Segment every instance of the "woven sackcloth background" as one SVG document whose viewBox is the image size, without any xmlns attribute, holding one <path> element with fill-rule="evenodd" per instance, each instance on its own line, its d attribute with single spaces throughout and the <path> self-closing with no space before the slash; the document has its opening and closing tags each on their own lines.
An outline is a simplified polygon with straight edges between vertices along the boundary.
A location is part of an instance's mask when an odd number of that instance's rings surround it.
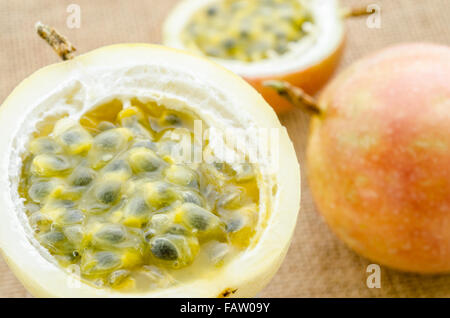
<svg viewBox="0 0 450 318">
<path fill-rule="evenodd" d="M 0 0 L 0 101 L 4 100 L 19 82 L 36 70 L 48 64 L 57 62 L 58 58 L 45 43 L 36 36 L 33 27 L 36 21 L 40 20 L 55 27 L 69 38 L 81 54 L 107 44 L 126 42 L 160 42 L 160 27 L 167 13 L 175 4 L 177 0 L 98 0 L 94 1 L 82 0 Z M 381 267 L 381 289 L 369 289 L 366 285 L 368 260 L 360 257 L 344 246 L 327 227 L 317 212 L 310 194 L 303 165 L 302 194 L 302 204 L 296 231 L 288 254 L 280 270 L 270 284 L 259 296 L 266 297 L 450 297 L 450 276 L 422 276 L 401 273 Z M 340 65 L 340 70 L 353 61 L 375 50 L 397 42 L 410 41 L 430 41 L 450 45 L 450 29 L 448 19 L 450 15 L 450 0 L 341 0 L 344 6 L 375 4 L 381 8 L 381 28 L 368 28 L 365 17 L 347 21 L 348 33 L 345 53 Z M 308 118 L 299 111 L 294 111 L 281 117 L 282 123 L 286 126 L 295 146 L 300 163 L 304 163 Z M 0 258 L 0 297 L 25 297 L 29 295 Z M 81 28 L 69 29 L 66 24 L 67 8 L 72 2 L 81 6 Z"/>
</svg>

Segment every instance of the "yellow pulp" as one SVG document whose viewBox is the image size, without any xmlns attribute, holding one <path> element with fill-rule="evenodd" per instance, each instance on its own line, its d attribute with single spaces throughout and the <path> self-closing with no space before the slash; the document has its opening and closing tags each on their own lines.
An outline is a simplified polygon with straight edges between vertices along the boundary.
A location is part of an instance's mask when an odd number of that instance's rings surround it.
<svg viewBox="0 0 450 318">
<path fill-rule="evenodd" d="M 188 48 L 199 51 L 208 56 L 226 59 L 233 59 L 250 62 L 262 60 L 275 55 L 282 55 L 290 50 L 290 44 L 303 38 L 308 31 L 304 27 L 306 22 L 313 22 L 310 13 L 299 0 L 223 0 L 205 7 L 194 14 L 182 34 L 182 40 Z"/>
<path fill-rule="evenodd" d="M 249 245 L 258 219 L 259 194 L 256 169 L 252 165 L 242 164 L 236 167 L 221 163 L 176 163 L 172 155 L 173 150 L 180 142 L 173 138 L 174 134 L 192 140 L 194 115 L 169 110 L 153 103 L 143 103 L 131 99 L 132 107 L 124 108 L 120 101 L 114 100 L 89 112 L 76 123 L 65 118 L 50 118 L 38 126 L 38 131 L 30 142 L 24 159 L 19 192 L 24 199 L 26 211 L 36 238 L 62 266 L 79 273 L 82 279 L 99 287 L 110 287 L 123 290 L 145 290 L 165 287 L 215 270 Z"/>
</svg>

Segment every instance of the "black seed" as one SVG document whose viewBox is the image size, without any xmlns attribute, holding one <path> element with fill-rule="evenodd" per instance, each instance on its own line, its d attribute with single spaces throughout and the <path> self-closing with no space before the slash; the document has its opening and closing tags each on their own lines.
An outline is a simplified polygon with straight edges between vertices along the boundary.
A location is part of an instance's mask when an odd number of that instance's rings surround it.
<svg viewBox="0 0 450 318">
<path fill-rule="evenodd" d="M 218 11 L 216 7 L 209 7 L 206 12 L 208 16 L 212 16 L 216 15 Z"/>
<path fill-rule="evenodd" d="M 46 243 L 53 245 L 57 244 L 63 241 L 65 238 L 64 234 L 60 232 L 56 231 L 52 231 L 43 235 L 43 239 L 47 242 Z"/>
<path fill-rule="evenodd" d="M 67 160 L 63 157 L 59 156 L 55 156 L 53 160 L 54 165 L 54 169 L 59 171 L 68 169 L 69 168 L 69 164 Z"/>
<path fill-rule="evenodd" d="M 36 154 L 39 153 L 56 153 L 61 151 L 61 147 L 54 141 L 48 137 L 42 137 L 34 141 L 38 143 L 38 150 Z"/>
<path fill-rule="evenodd" d="M 68 240 L 69 241 L 73 243 L 79 243 L 82 241 L 83 237 L 83 227 L 80 225 L 75 225 L 71 226 L 68 226 L 64 228 L 64 234 Z"/>
<path fill-rule="evenodd" d="M 157 237 L 159 238 L 154 238 L 151 243 L 151 251 L 155 257 L 160 258 L 158 259 L 173 261 L 177 259 L 178 259 L 178 251 L 175 245 L 168 239 L 164 237 Z"/>
<path fill-rule="evenodd" d="M 168 229 L 166 233 L 172 234 L 185 235 L 187 232 L 186 228 L 183 226 L 179 224 L 174 224 Z"/>
<path fill-rule="evenodd" d="M 131 173 L 131 169 L 127 162 L 124 160 L 116 160 L 118 161 L 114 161 L 108 165 L 105 169 L 105 171 L 109 172 L 122 171 L 130 171 Z"/>
<path fill-rule="evenodd" d="M 55 229 L 56 230 L 51 230 L 51 231 L 41 235 L 40 240 L 42 244 L 42 245 L 49 249 L 50 252 L 59 254 L 62 253 L 69 253 L 74 249 L 71 245 L 66 239 L 65 235 L 61 232 L 60 231 Z"/>
<path fill-rule="evenodd" d="M 189 215 L 189 222 L 191 226 L 197 229 L 202 231 L 207 229 L 209 224 L 209 219 L 208 215 L 202 213 L 192 212 Z"/>
<path fill-rule="evenodd" d="M 286 39 L 286 34 L 282 32 L 276 32 L 275 35 L 277 39 L 281 40 Z"/>
<path fill-rule="evenodd" d="M 97 127 L 99 130 L 104 131 L 111 129 L 116 128 L 116 126 L 110 122 L 104 121 L 103 121 L 99 123 Z"/>
<path fill-rule="evenodd" d="M 164 118 L 164 120 L 167 124 L 177 126 L 181 124 L 181 120 L 177 115 L 173 114 L 167 114 Z"/>
<path fill-rule="evenodd" d="M 226 225 L 226 231 L 229 232 L 235 232 L 239 230 L 243 227 L 243 221 L 240 219 L 232 219 L 228 221 Z"/>
<path fill-rule="evenodd" d="M 133 198 L 128 205 L 128 210 L 131 214 L 136 215 L 142 214 L 146 213 L 149 209 L 148 205 L 147 204 L 144 199 L 140 197 L 135 197 L 137 198 Z"/>
<path fill-rule="evenodd" d="M 288 49 L 287 45 L 284 44 L 280 44 L 276 46 L 275 51 L 279 54 L 283 54 L 287 52 L 288 50 Z"/>
<path fill-rule="evenodd" d="M 74 173 L 72 177 L 73 180 L 72 183 L 75 186 L 85 186 L 91 183 L 93 179 L 94 173 L 92 170 L 83 168 L 84 169 L 77 169 Z"/>
<path fill-rule="evenodd" d="M 120 260 L 117 255 L 111 252 L 103 251 L 101 252 L 96 253 L 95 257 L 97 261 L 97 269 L 102 269 L 104 270 L 111 269 L 118 266 L 120 264 Z"/>
<path fill-rule="evenodd" d="M 199 206 L 203 206 L 204 204 L 204 203 L 200 195 L 200 194 L 197 193 L 192 191 L 186 191 L 182 193 L 182 199 L 184 202 L 193 203 Z"/>
<path fill-rule="evenodd" d="M 157 207 L 164 207 L 170 205 L 171 202 L 175 199 L 174 192 L 173 188 L 168 184 L 164 182 L 162 182 L 157 181 L 154 185 L 156 190 L 157 194 L 156 194 L 159 199 L 159 202 L 157 202 L 151 203 Z"/>
<path fill-rule="evenodd" d="M 51 168 L 50 167 L 51 172 L 62 172 L 70 168 L 70 165 L 68 161 L 65 157 L 57 155 L 45 154 L 43 154 L 38 156 L 33 160 L 42 160 L 48 164 L 49 164 Z"/>
<path fill-rule="evenodd" d="M 150 155 L 148 157 L 147 155 L 139 165 L 142 170 L 145 171 L 151 172 L 156 170 L 160 167 L 161 163 L 159 159 Z"/>
<path fill-rule="evenodd" d="M 216 169 L 220 171 L 223 171 L 225 168 L 225 164 L 221 162 L 214 162 L 213 164 Z"/>
<path fill-rule="evenodd" d="M 246 30 L 241 30 L 239 34 L 241 38 L 246 39 L 249 37 L 250 33 Z"/>
<path fill-rule="evenodd" d="M 118 198 L 120 190 L 120 184 L 116 184 L 112 183 L 114 184 L 106 184 L 101 186 L 97 193 L 97 197 L 98 201 L 105 204 L 109 204 L 115 202 Z"/>
<path fill-rule="evenodd" d="M 233 49 L 236 45 L 236 41 L 233 39 L 228 39 L 223 42 L 223 47 L 228 50 Z"/>
<path fill-rule="evenodd" d="M 51 182 L 43 181 L 45 182 L 39 182 L 32 185 L 29 190 L 28 193 L 32 200 L 36 202 L 39 202 L 47 196 L 48 196 L 51 191 Z"/>
<path fill-rule="evenodd" d="M 112 130 L 108 130 L 101 133 L 95 137 L 95 143 L 99 146 L 104 149 L 113 149 L 117 147 L 119 143 L 119 139 L 117 135 L 117 132 Z"/>
<path fill-rule="evenodd" d="M 74 209 L 72 210 L 68 210 L 63 217 L 63 223 L 66 224 L 75 224 L 83 222 L 84 216 L 83 212 L 79 210 Z"/>
<path fill-rule="evenodd" d="M 131 273 L 127 270 L 119 270 L 112 272 L 108 279 L 109 284 L 113 286 L 116 286 L 122 283 L 130 274 Z"/>
<path fill-rule="evenodd" d="M 66 144 L 72 144 L 77 143 L 81 140 L 81 136 L 79 132 L 75 131 L 71 130 L 73 131 L 68 131 L 62 134 L 61 138 Z"/>
<path fill-rule="evenodd" d="M 126 236 L 126 232 L 125 231 L 121 226 L 111 225 L 112 226 L 107 226 L 105 227 L 95 234 L 96 237 L 109 243 L 119 243 L 125 240 Z"/>
</svg>

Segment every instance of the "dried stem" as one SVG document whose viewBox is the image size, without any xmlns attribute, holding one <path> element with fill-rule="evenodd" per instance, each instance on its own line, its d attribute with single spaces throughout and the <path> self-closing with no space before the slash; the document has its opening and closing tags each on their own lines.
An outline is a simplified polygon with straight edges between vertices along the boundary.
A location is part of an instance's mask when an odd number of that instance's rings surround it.
<svg viewBox="0 0 450 318">
<path fill-rule="evenodd" d="M 342 17 L 345 18 L 350 18 L 364 16 L 369 15 L 373 13 L 373 10 L 368 11 L 368 7 L 358 7 L 354 8 L 345 8 L 342 13 Z"/>
<path fill-rule="evenodd" d="M 278 94 L 282 97 L 287 99 L 290 102 L 297 108 L 301 109 L 313 115 L 320 115 L 322 112 L 314 98 L 307 94 L 300 88 L 292 85 L 288 82 L 275 80 L 271 80 L 269 81 L 265 81 L 262 85 L 275 89 Z"/>
<path fill-rule="evenodd" d="M 53 28 L 38 21 L 35 26 L 35 27 L 39 36 L 45 40 L 63 60 L 68 60 L 74 57 L 74 53 L 76 49 L 67 39 L 67 38 L 60 34 Z"/>
</svg>

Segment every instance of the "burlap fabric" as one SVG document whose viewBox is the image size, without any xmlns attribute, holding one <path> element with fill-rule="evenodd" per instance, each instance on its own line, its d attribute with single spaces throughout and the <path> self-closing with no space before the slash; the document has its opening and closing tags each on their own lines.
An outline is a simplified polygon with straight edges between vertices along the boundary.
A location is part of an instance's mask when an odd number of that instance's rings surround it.
<svg viewBox="0 0 450 318">
<path fill-rule="evenodd" d="M 58 1 L 42 0 L 0 0 L 0 101 L 4 100 L 14 87 L 29 74 L 43 66 L 59 61 L 57 57 L 45 43 L 36 36 L 33 27 L 37 19 L 54 26 L 68 37 L 77 48 L 80 54 L 104 45 L 125 42 L 160 42 L 160 27 L 166 15 L 177 0 L 95 0 Z M 302 205 L 296 231 L 288 254 L 280 270 L 271 283 L 260 295 L 267 297 L 450 297 L 450 276 L 423 276 L 401 273 L 381 267 L 381 289 L 369 289 L 366 284 L 367 275 L 366 268 L 370 262 L 352 252 L 336 239 L 317 212 L 310 194 L 303 165 Z M 382 0 L 374 1 L 342 0 L 343 4 L 347 6 L 374 4 L 381 8 L 381 25 L 380 29 L 367 27 L 366 18 L 360 18 L 347 21 L 347 45 L 340 69 L 368 53 L 394 43 L 406 41 L 430 41 L 450 45 L 450 30 L 448 19 L 450 12 L 450 0 Z M 281 117 L 295 145 L 300 163 L 304 163 L 308 118 L 298 110 Z M 0 297 L 25 297 L 29 294 L 16 279 L 4 262 L 0 259 Z M 75 3 L 81 6 L 81 29 L 69 29 L 66 24 L 67 5 Z"/>
</svg>

